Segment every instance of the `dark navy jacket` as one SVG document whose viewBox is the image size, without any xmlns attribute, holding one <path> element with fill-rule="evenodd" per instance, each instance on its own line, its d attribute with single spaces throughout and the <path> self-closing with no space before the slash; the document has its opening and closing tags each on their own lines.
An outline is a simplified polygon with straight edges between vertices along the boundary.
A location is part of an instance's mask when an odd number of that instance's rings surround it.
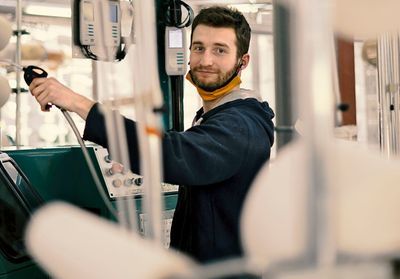
<svg viewBox="0 0 400 279">
<path fill-rule="evenodd" d="M 181 185 L 171 231 L 171 246 L 187 254 L 200 262 L 207 262 L 223 258 L 234 257 L 242 255 L 242 250 L 240 242 L 239 227 L 240 215 L 244 200 L 253 179 L 262 165 L 270 156 L 270 149 L 273 143 L 273 126 L 272 119 L 274 115 L 266 102 L 262 103 L 253 98 L 235 100 L 221 105 L 201 115 L 202 111 L 198 113 L 197 118 L 201 116 L 202 120 L 200 124 L 182 132 L 167 131 L 162 138 L 163 152 L 164 181 L 170 183 Z M 84 138 L 107 147 L 107 142 L 103 116 L 99 112 L 98 105 L 94 105 L 87 117 Z M 136 134 L 136 123 L 125 118 L 130 158 L 133 172 L 139 173 L 139 159 L 138 140 Z"/>
</svg>

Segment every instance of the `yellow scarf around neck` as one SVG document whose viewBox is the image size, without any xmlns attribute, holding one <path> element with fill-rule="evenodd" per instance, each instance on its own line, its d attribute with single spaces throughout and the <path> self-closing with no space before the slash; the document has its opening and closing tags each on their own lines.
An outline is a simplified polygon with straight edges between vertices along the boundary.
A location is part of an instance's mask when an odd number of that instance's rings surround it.
<svg viewBox="0 0 400 279">
<path fill-rule="evenodd" d="M 230 92 L 237 86 L 241 83 L 241 80 L 239 76 L 234 77 L 228 84 L 211 92 L 205 90 L 198 87 L 192 80 L 190 72 L 188 72 L 186 76 L 186 79 L 192 83 L 196 88 L 200 96 L 203 100 L 204 101 L 211 101 L 219 98 L 229 93 Z"/>
</svg>

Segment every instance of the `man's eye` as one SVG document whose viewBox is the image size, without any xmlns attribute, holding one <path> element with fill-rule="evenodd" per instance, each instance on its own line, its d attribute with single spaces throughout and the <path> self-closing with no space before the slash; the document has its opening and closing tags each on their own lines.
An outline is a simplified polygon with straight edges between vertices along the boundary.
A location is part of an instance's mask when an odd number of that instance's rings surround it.
<svg viewBox="0 0 400 279">
<path fill-rule="evenodd" d="M 216 50 L 215 48 L 215 52 L 218 54 L 222 54 L 226 53 L 225 49 L 221 48 L 217 48 Z"/>
<path fill-rule="evenodd" d="M 203 50 L 203 47 L 199 46 L 195 46 L 191 49 L 194 51 L 199 52 Z"/>
</svg>

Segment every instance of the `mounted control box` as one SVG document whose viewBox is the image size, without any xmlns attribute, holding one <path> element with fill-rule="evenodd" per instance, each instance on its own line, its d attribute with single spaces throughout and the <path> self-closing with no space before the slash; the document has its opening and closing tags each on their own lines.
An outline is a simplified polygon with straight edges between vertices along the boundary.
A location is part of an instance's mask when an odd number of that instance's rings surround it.
<svg viewBox="0 0 400 279">
<path fill-rule="evenodd" d="M 185 29 L 172 27 L 167 26 L 165 33 L 165 63 L 166 71 L 167 75 L 172 76 L 186 75 L 186 67 L 187 63 L 186 52 L 187 47 L 186 46 L 186 33 Z"/>
<path fill-rule="evenodd" d="M 98 35 L 103 35 L 106 42 L 111 41 L 111 45 L 116 46 L 120 44 L 121 14 L 119 3 L 118 1 L 108 1 L 109 17 L 109 26 L 111 30 L 102 33 L 102 28 L 101 21 L 105 19 L 99 18 L 99 12 L 102 7 L 96 7 L 102 3 L 94 0 L 83 0 L 79 2 L 79 41 L 80 45 L 85 46 L 95 46 L 102 37 Z"/>
<path fill-rule="evenodd" d="M 127 169 L 119 163 L 112 161 L 107 149 L 100 147 L 95 147 L 94 152 L 98 163 L 110 198 L 114 198 L 134 196 L 140 195 L 144 194 L 144 190 L 142 186 L 144 180 L 143 176 L 134 173 Z M 161 189 L 163 193 L 172 193 L 178 191 L 178 187 L 179 186 L 165 183 L 161 183 Z"/>
</svg>

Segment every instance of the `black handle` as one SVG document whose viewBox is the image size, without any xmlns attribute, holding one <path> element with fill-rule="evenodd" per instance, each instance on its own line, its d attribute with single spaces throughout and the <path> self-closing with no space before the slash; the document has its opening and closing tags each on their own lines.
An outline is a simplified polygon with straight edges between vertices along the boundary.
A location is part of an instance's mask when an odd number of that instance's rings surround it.
<svg viewBox="0 0 400 279">
<path fill-rule="evenodd" d="M 30 85 L 33 80 L 34 79 L 40 77 L 40 78 L 44 78 L 48 76 L 48 73 L 43 69 L 37 66 L 31 65 L 23 68 L 24 72 L 24 79 L 27 84 Z M 51 104 L 47 104 L 45 107 L 46 110 L 49 110 L 52 106 Z"/>
<path fill-rule="evenodd" d="M 23 68 L 24 72 L 24 76 L 25 82 L 29 85 L 30 85 L 34 78 L 43 77 L 47 77 L 48 75 L 48 73 L 46 71 L 39 67 L 32 65 L 28 66 Z"/>
</svg>

